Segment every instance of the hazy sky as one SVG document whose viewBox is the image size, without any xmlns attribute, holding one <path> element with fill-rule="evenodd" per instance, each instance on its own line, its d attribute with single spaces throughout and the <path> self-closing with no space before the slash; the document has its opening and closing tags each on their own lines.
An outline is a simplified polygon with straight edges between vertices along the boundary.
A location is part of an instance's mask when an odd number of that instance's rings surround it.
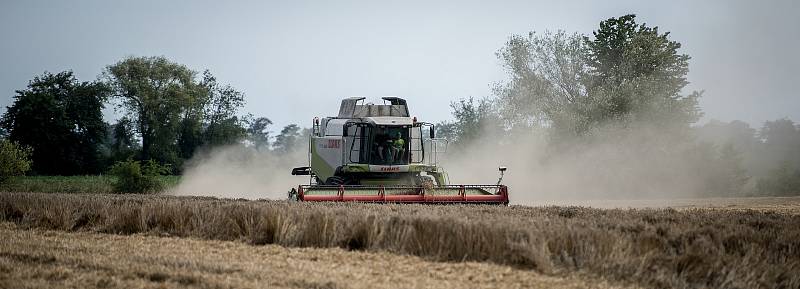
<svg viewBox="0 0 800 289">
<path fill-rule="evenodd" d="M 744 120 L 758 127 L 765 120 L 787 117 L 800 122 L 800 1 L 648 1 L 321 1 L 317 2 L 295 1 L 21 1 L 0 0 L 0 111 L 10 104 L 15 90 L 24 88 L 28 80 L 44 71 L 73 70 L 80 80 L 94 80 L 106 66 L 128 56 L 163 56 L 199 71 L 209 69 L 221 80 L 246 93 L 246 112 L 269 117 L 279 126 L 292 122 L 307 126 L 314 116 L 335 115 L 341 98 L 359 94 L 376 100 L 385 94 L 408 98 L 412 113 L 431 123 L 450 118 L 448 103 L 462 97 L 491 95 L 490 85 L 505 78 L 495 54 L 511 34 L 558 29 L 589 34 L 601 20 L 629 13 L 638 14 L 638 20 L 672 33 L 671 38 L 684 44 L 682 52 L 690 54 L 690 89 L 706 90 L 700 103 L 707 119 Z"/>
</svg>

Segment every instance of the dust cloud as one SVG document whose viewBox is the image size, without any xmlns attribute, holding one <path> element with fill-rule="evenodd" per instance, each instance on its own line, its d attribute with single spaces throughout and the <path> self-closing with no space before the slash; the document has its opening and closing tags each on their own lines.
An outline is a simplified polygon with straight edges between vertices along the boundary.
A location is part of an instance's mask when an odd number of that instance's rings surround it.
<svg viewBox="0 0 800 289">
<path fill-rule="evenodd" d="M 557 142 L 547 137 L 545 133 L 528 133 L 524 135 L 509 135 L 498 141 L 495 133 L 485 133 L 490 137 L 476 140 L 465 146 L 450 149 L 442 162 L 452 184 L 491 184 L 497 182 L 499 175 L 497 167 L 501 165 L 508 167 L 502 182 L 509 187 L 511 203 L 531 205 L 554 204 L 591 205 L 600 202 L 619 201 L 621 207 L 631 200 L 661 200 L 698 197 L 703 188 L 704 172 L 698 170 L 702 165 L 702 158 L 698 159 L 693 155 L 691 142 L 676 141 L 682 137 L 670 131 L 653 126 L 623 127 L 608 125 L 596 131 L 596 137 L 583 137 Z"/>
<path fill-rule="evenodd" d="M 479 139 L 464 147 L 451 147 L 440 163 L 447 172 L 451 184 L 496 184 L 499 176 L 498 165 L 508 167 L 502 183 L 509 186 L 512 204 L 540 205 L 545 204 L 579 204 L 594 205 L 598 202 L 641 200 L 692 198 L 700 196 L 705 172 L 698 170 L 700 159 L 690 154 L 690 147 L 681 148 L 681 142 L 671 142 L 668 133 L 652 127 L 626 128 L 608 126 L 596 133 L 604 137 L 580 138 L 556 144 L 543 133 L 507 136 L 498 142 L 496 134 L 485 134 L 492 137 Z M 272 151 L 260 151 L 241 145 L 231 145 L 199 153 L 188 162 L 180 184 L 168 193 L 175 195 L 213 196 L 218 197 L 256 199 L 285 199 L 287 190 L 308 182 L 308 176 L 290 176 L 291 168 L 307 164 L 306 150 L 299 150 L 286 154 L 279 154 Z"/>
<path fill-rule="evenodd" d="M 538 205 L 547 204 L 596 205 L 606 206 L 617 201 L 623 208 L 630 200 L 662 200 L 689 199 L 701 196 L 706 172 L 702 170 L 704 159 L 692 153 L 692 142 L 677 141 L 683 137 L 656 126 L 621 127 L 609 125 L 595 131 L 594 137 L 584 137 L 556 142 L 544 132 L 532 132 L 499 136 L 495 133 L 485 133 L 487 137 L 476 140 L 465 146 L 451 146 L 440 162 L 448 174 L 450 184 L 496 184 L 499 176 L 498 165 L 508 167 L 502 183 L 509 186 L 512 204 Z M 199 153 L 189 161 L 180 184 L 169 193 L 176 195 L 191 195 L 254 199 L 285 199 L 287 190 L 308 182 L 308 176 L 290 176 L 291 168 L 307 164 L 306 150 L 298 150 L 284 155 L 271 151 L 260 151 L 241 145 L 233 145 Z"/>
<path fill-rule="evenodd" d="M 292 168 L 307 164 L 307 157 L 306 150 L 297 150 L 283 154 L 271 151 L 261 151 L 242 145 L 232 145 L 212 149 L 208 151 L 197 153 L 187 164 L 179 185 L 168 193 L 174 195 L 210 196 L 229 198 L 262 199 L 285 199 L 289 190 L 297 185 L 309 182 L 307 176 L 294 176 L 290 174 Z"/>
</svg>

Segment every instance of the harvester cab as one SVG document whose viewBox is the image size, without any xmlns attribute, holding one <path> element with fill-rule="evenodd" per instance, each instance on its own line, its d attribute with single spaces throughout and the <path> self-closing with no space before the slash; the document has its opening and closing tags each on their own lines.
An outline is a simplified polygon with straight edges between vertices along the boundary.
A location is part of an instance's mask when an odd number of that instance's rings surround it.
<svg viewBox="0 0 800 289">
<path fill-rule="evenodd" d="M 293 168 L 292 175 L 310 175 L 309 185 L 301 185 L 290 192 L 289 199 L 301 201 L 346 201 L 412 203 L 477 203 L 508 204 L 508 188 L 500 183 L 494 185 L 450 185 L 445 170 L 438 163 L 439 155 L 446 151 L 447 140 L 436 138 L 433 124 L 418 121 L 416 117 L 411 117 L 405 100 L 398 97 L 382 97 L 383 104 L 364 103 L 365 97 L 352 97 L 342 100 L 338 115 L 334 117 L 314 118 L 309 143 L 309 166 Z"/>
</svg>

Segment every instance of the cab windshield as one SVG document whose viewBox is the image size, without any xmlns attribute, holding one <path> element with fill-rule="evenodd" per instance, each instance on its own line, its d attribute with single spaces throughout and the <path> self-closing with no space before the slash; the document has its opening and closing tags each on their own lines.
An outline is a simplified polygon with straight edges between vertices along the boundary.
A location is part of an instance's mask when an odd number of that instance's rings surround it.
<svg viewBox="0 0 800 289">
<path fill-rule="evenodd" d="M 409 163 L 409 135 L 408 137 L 409 127 L 376 126 L 372 139 L 370 164 L 381 165 L 404 165 Z"/>
</svg>

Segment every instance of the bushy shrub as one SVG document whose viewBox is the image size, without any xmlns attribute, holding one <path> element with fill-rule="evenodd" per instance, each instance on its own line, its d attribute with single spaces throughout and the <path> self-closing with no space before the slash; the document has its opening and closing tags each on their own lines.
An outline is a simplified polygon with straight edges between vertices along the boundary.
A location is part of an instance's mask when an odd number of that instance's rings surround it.
<svg viewBox="0 0 800 289">
<path fill-rule="evenodd" d="M 12 176 L 22 175 L 30 169 L 31 165 L 30 157 L 31 153 L 31 149 L 8 140 L 0 140 L 0 183 L 4 183 Z"/>
<path fill-rule="evenodd" d="M 113 186 L 115 192 L 124 193 L 154 193 L 162 190 L 163 186 L 158 179 L 158 176 L 169 172 L 169 167 L 165 165 L 161 165 L 151 159 L 143 164 L 141 162 L 129 159 L 125 161 L 120 161 L 114 164 L 109 172 L 117 178 Z"/>
</svg>

